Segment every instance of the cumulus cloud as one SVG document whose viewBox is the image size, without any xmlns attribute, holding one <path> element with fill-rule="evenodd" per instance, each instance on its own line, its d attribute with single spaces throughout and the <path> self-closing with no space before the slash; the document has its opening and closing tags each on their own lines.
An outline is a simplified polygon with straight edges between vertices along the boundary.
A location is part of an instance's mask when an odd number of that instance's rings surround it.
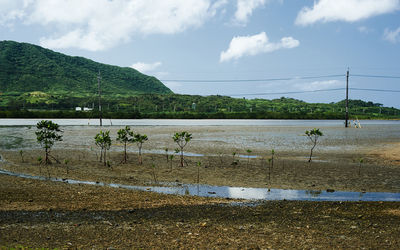
<svg viewBox="0 0 400 250">
<path fill-rule="evenodd" d="M 318 22 L 324 22 L 340 21 L 353 22 L 379 15 L 393 12 L 400 9 L 400 0 L 319 0 L 318 2 L 314 2 L 313 8 L 305 7 L 299 12 L 295 22 L 298 25 L 306 26 Z"/>
<path fill-rule="evenodd" d="M 76 48 L 94 51 L 106 49 L 127 41 L 138 35 L 143 36 L 154 34 L 173 34 L 201 26 L 206 21 L 217 13 L 220 8 L 227 4 L 227 0 L 151 0 L 98 0 L 94 1 L 88 0 L 23 0 L 0 0 L 0 7 L 3 7 L 2 2 L 7 7 L 7 11 L 0 10 L 0 22 L 9 22 L 17 18 L 22 19 L 26 25 L 40 25 L 57 29 L 55 33 L 41 38 L 41 45 L 51 48 Z"/>
<path fill-rule="evenodd" d="M 400 27 L 395 30 L 392 31 L 388 29 L 385 29 L 384 34 L 384 39 L 392 43 L 395 43 L 400 42 Z"/>
<path fill-rule="evenodd" d="M 239 23 L 243 24 L 247 23 L 249 16 L 251 16 L 254 9 L 265 5 L 266 1 L 267 0 L 237 0 L 237 9 L 235 13 L 235 21 L 237 21 Z"/>
<path fill-rule="evenodd" d="M 150 63 L 138 62 L 132 65 L 131 64 L 131 68 L 133 68 L 143 73 L 151 71 L 153 71 L 157 68 L 163 64 L 160 62 Z"/>
<path fill-rule="evenodd" d="M 262 33 L 251 36 L 238 36 L 233 38 L 230 43 L 229 48 L 225 51 L 221 52 L 220 57 L 220 62 L 224 62 L 229 61 L 234 59 L 238 59 L 244 56 L 253 56 L 262 53 L 266 53 L 281 49 L 288 49 L 297 47 L 300 44 L 299 41 L 291 37 L 284 37 L 277 43 L 272 43 L 268 41 L 268 38 L 265 32 L 260 32 Z"/>
<path fill-rule="evenodd" d="M 24 10 L 28 4 L 29 6 L 30 0 L 0 0 L 0 25 L 12 26 L 12 22 L 16 20 L 21 19 L 26 15 L 25 10 Z"/>
<path fill-rule="evenodd" d="M 334 88 L 343 87 L 344 83 L 342 81 L 336 80 L 327 80 L 325 81 L 317 81 L 304 83 L 300 83 L 294 84 L 293 88 L 298 89 L 304 91 L 322 90 L 327 89 Z"/>
</svg>

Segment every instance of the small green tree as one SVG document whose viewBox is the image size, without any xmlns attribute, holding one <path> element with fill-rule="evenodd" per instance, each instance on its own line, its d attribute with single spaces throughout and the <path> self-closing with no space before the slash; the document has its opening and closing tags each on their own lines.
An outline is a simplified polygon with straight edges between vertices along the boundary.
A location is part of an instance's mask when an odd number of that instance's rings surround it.
<svg viewBox="0 0 400 250">
<path fill-rule="evenodd" d="M 39 122 L 36 124 L 37 130 L 35 133 L 37 137 L 37 142 L 41 144 L 41 145 L 45 150 L 45 163 L 46 165 L 50 163 L 49 156 L 50 156 L 58 162 L 58 160 L 54 158 L 54 157 L 50 155 L 50 151 L 52 147 L 56 141 L 62 141 L 62 130 L 60 130 L 59 125 L 48 120 L 43 120 Z"/>
<path fill-rule="evenodd" d="M 248 159 L 247 164 L 248 167 L 250 159 L 250 155 L 252 152 L 252 150 L 250 149 L 248 149 L 246 150 L 248 158 L 247 156 Z"/>
<path fill-rule="evenodd" d="M 364 161 L 364 159 L 363 158 L 359 158 L 358 160 L 359 162 L 358 174 L 360 177 L 361 171 L 361 167 Z"/>
<path fill-rule="evenodd" d="M 133 141 L 136 142 L 136 143 L 138 147 L 139 153 L 138 152 L 139 156 L 139 163 L 141 166 L 142 162 L 143 164 L 141 151 L 142 149 L 143 143 L 147 141 L 148 139 L 147 135 L 142 135 L 138 133 L 139 134 L 134 134 L 134 138 Z"/>
<path fill-rule="evenodd" d="M 165 150 L 165 153 L 167 162 L 167 164 L 169 160 L 168 149 L 168 148 L 163 149 Z"/>
<path fill-rule="evenodd" d="M 105 167 L 107 163 L 106 156 L 106 151 L 110 149 L 112 141 L 110 135 L 109 136 L 110 131 L 104 131 L 106 132 L 100 131 L 95 137 L 95 144 L 101 149 L 100 156 L 100 162 L 104 161 L 103 162 Z"/>
<path fill-rule="evenodd" d="M 117 141 L 118 141 L 124 144 L 124 163 L 127 163 L 127 144 L 134 141 L 133 137 L 134 135 L 133 131 L 131 131 L 129 126 L 127 126 L 123 129 L 119 129 L 117 133 L 118 134 Z"/>
<path fill-rule="evenodd" d="M 307 130 L 306 129 L 305 133 L 308 138 L 309 138 L 313 145 L 310 152 L 310 156 L 308 162 L 310 162 L 312 161 L 312 157 L 313 151 L 316 146 L 318 139 L 321 136 L 323 136 L 323 133 L 318 129 L 315 128 L 309 131 Z"/>
<path fill-rule="evenodd" d="M 181 167 L 185 166 L 184 165 L 184 153 L 183 149 L 192 138 L 192 134 L 189 133 L 185 131 L 181 131 L 183 132 L 176 132 L 174 136 L 172 137 L 174 141 L 175 142 L 177 143 L 180 149 L 180 157 Z"/>
<path fill-rule="evenodd" d="M 23 152 L 23 150 L 20 150 L 19 153 L 20 154 L 22 163 L 24 163 Z"/>
</svg>

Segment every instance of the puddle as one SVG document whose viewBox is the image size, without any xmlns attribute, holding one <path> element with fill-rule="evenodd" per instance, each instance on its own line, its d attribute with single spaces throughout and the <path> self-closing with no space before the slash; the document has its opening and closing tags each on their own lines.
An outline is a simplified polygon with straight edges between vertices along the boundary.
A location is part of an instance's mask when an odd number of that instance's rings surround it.
<svg viewBox="0 0 400 250">
<path fill-rule="evenodd" d="M 30 179 L 41 180 L 48 180 L 73 184 L 80 184 L 102 186 L 110 186 L 108 187 L 155 192 L 164 194 L 189 195 L 205 197 L 216 197 L 223 198 L 242 199 L 258 201 L 267 200 L 292 200 L 315 201 L 400 201 L 400 193 L 372 192 L 349 192 L 328 190 L 326 191 L 300 190 L 271 189 L 263 188 L 248 188 L 238 187 L 218 186 L 202 185 L 173 183 L 169 183 L 170 186 L 137 186 L 121 184 L 86 181 L 68 179 L 46 178 L 42 176 L 32 176 L 32 175 L 16 173 L 4 170 L 0 170 L 0 174 L 2 174 Z"/>
</svg>

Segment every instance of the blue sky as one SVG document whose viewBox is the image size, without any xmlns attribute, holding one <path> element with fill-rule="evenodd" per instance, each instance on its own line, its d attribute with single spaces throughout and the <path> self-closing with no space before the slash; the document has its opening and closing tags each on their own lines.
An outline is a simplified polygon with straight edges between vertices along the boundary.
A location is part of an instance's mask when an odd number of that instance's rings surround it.
<svg viewBox="0 0 400 250">
<path fill-rule="evenodd" d="M 237 97 L 273 99 L 283 96 L 296 98 L 310 102 L 336 102 L 345 98 L 345 90 L 331 90 L 345 88 L 345 71 L 350 67 L 350 87 L 358 89 L 400 90 L 400 78 L 361 77 L 357 75 L 400 76 L 400 0 L 307 0 L 301 1 L 285 0 L 86 0 L 0 0 L 0 40 L 11 40 L 36 44 L 68 55 L 83 56 L 102 63 L 135 68 L 144 73 L 158 77 L 176 93 L 208 95 L 217 94 Z M 370 91 L 350 89 L 350 98 L 377 102 L 400 108 L 399 92 Z M 259 81 L 209 82 L 215 80 L 255 80 Z M 208 80 L 208 82 L 185 82 L 180 80 Z M 307 92 L 316 90 L 330 90 L 325 92 Z M 275 78 L 284 78 L 278 81 L 267 81 Z"/>
</svg>

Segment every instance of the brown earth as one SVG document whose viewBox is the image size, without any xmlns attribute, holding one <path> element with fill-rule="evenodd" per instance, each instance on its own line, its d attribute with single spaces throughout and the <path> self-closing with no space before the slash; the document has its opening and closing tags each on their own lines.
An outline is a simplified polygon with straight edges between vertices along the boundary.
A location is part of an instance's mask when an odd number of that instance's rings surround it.
<svg viewBox="0 0 400 250">
<path fill-rule="evenodd" d="M 154 248 L 262 248 L 297 248 L 317 249 L 370 248 L 398 249 L 400 242 L 400 204 L 396 202 L 320 202 L 270 201 L 256 207 L 243 207 L 222 205 L 232 201 L 228 200 L 187 196 L 163 195 L 154 193 L 116 189 L 105 187 L 78 185 L 31 180 L 8 176 L 0 175 L 0 248 L 20 247 L 24 248 L 107 249 Z"/>
<path fill-rule="evenodd" d="M 111 168 L 106 167 L 98 161 L 98 151 L 65 150 L 51 152 L 60 161 L 59 165 L 55 162 L 48 166 L 38 165 L 37 156 L 44 154 L 40 151 L 23 151 L 23 161 L 18 151 L 6 151 L 2 153 L 8 164 L 3 164 L 2 168 L 15 172 L 54 177 L 134 185 L 157 185 L 161 182 L 197 183 L 197 174 L 199 170 L 199 183 L 224 186 L 261 187 L 309 190 L 322 190 L 331 189 L 344 191 L 391 192 L 400 192 L 400 167 L 376 154 L 360 154 L 355 157 L 351 154 L 339 153 L 320 152 L 317 158 L 310 165 L 305 157 L 291 153 L 279 152 L 274 155 L 274 165 L 269 165 L 266 158 L 247 158 L 223 154 L 215 156 L 193 157 L 185 157 L 186 165 L 182 168 L 180 164 L 179 155 L 175 156 L 172 162 L 166 159 L 166 155 L 160 154 L 143 154 L 143 165 L 139 165 L 137 160 L 138 156 L 134 153 L 129 153 L 128 164 L 122 164 L 123 152 L 112 152 L 107 155 L 111 163 Z M 358 157 L 363 157 L 363 163 L 359 164 Z M 197 166 L 200 161 L 201 167 Z"/>
<path fill-rule="evenodd" d="M 8 176 L 0 175 L 0 248 L 21 247 L 120 249 L 135 248 L 313 248 L 375 248 L 398 249 L 400 245 L 400 202 L 325 202 L 269 201 L 255 207 L 227 205 L 233 200 L 187 196 L 167 195 L 111 188 L 31 180 Z M 203 184 L 254 187 L 266 187 L 290 189 L 400 192 L 399 143 L 385 142 L 376 149 L 367 148 L 359 152 L 317 151 L 317 156 L 311 164 L 307 163 L 307 151 L 276 151 L 270 179 L 268 177 L 269 167 L 267 159 L 271 157 L 270 150 L 255 148 L 251 155 L 265 155 L 256 159 L 233 156 L 234 146 L 224 145 L 207 148 L 208 142 L 197 143 L 190 152 L 204 153 L 204 157 L 185 157 L 188 166 L 179 167 L 179 157 L 175 156 L 171 164 L 163 154 L 143 154 L 144 165 L 137 164 L 137 153 L 129 153 L 129 160 L 127 164 L 120 163 L 123 156 L 121 151 L 113 151 L 109 153 L 111 169 L 98 162 L 97 150 L 67 148 L 54 150 L 51 154 L 61 161 L 47 166 L 38 164 L 37 157 L 44 155 L 40 150 L 23 150 L 22 155 L 17 151 L 3 151 L 1 168 L 16 172 L 55 177 L 138 185 L 158 185 L 163 182 L 197 183 L 197 174 L 199 170 L 199 182 Z M 363 157 L 363 163 L 358 162 Z M 199 169 L 197 162 L 201 162 Z"/>
</svg>

